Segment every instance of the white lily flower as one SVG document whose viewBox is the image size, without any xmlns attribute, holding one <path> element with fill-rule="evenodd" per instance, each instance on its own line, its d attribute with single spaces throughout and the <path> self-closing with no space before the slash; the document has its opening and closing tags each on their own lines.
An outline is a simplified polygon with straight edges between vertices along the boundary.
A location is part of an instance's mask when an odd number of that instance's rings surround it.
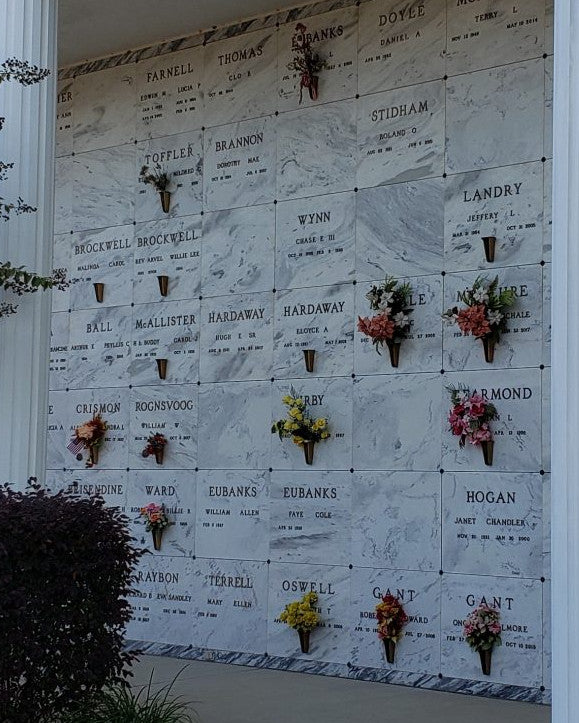
<svg viewBox="0 0 579 723">
<path fill-rule="evenodd" d="M 395 326 L 402 327 L 403 327 L 408 323 L 409 317 L 401 311 L 396 314 L 393 319 Z"/>
</svg>

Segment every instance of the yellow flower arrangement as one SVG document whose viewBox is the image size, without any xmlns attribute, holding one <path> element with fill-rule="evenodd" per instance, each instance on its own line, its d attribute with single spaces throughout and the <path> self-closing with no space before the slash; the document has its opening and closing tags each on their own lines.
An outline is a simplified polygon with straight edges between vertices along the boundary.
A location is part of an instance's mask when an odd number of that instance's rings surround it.
<svg viewBox="0 0 579 723">
<path fill-rule="evenodd" d="M 318 595 L 314 592 L 309 592 L 304 595 L 301 601 L 295 601 L 288 604 L 280 615 L 280 621 L 285 623 L 290 627 L 297 630 L 310 631 L 315 628 L 319 620 L 319 614 L 313 606 L 318 602 Z"/>
<path fill-rule="evenodd" d="M 304 400 L 296 394 L 295 390 L 291 388 L 291 395 L 285 395 L 281 400 L 288 408 L 287 418 L 279 420 L 272 425 L 271 431 L 278 434 L 280 439 L 291 437 L 293 442 L 299 446 L 303 446 L 304 442 L 317 442 L 328 439 L 331 435 L 329 430 L 327 418 L 320 417 L 313 420 L 309 415 Z"/>
</svg>

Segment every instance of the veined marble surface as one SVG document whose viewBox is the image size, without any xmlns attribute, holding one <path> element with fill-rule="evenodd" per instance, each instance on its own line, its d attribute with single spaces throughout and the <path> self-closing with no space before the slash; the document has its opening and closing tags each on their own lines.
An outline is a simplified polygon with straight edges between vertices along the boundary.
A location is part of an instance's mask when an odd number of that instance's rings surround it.
<svg viewBox="0 0 579 723">
<path fill-rule="evenodd" d="M 125 470 L 112 470 L 98 468 L 78 470 L 47 470 L 45 480 L 46 488 L 54 492 L 62 490 L 85 497 L 97 495 L 103 498 L 107 506 L 118 508 L 121 512 L 125 513 L 128 475 Z"/>
<path fill-rule="evenodd" d="M 344 100 L 304 109 L 282 113 L 278 119 L 277 172 L 277 199 L 284 200 L 352 190 L 355 186 L 356 105 L 354 100 Z"/>
<path fill-rule="evenodd" d="M 380 187 L 364 189 L 357 194 L 356 221 L 356 275 L 358 280 L 370 280 L 388 275 L 401 276 L 440 273 L 443 267 L 444 188 L 442 179 L 435 178 Z"/>
<path fill-rule="evenodd" d="M 360 5 L 358 73 L 358 91 L 361 95 L 442 78 L 445 73 L 445 39 L 446 16 L 445 0 L 418 0 L 414 2 L 374 0 Z"/>
<path fill-rule="evenodd" d="M 542 272 L 542 297 L 543 301 L 542 305 L 543 325 L 543 338 L 542 361 L 544 366 L 551 367 L 551 312 L 552 290 L 552 272 L 551 263 L 543 265 Z M 548 393 L 546 396 L 549 397 Z"/>
<path fill-rule="evenodd" d="M 53 269 L 62 271 L 66 274 L 66 278 L 70 280 L 71 252 L 72 237 L 70 233 L 56 235 L 54 238 L 52 264 Z M 61 291 L 57 290 L 52 290 L 52 312 L 68 311 L 70 307 L 70 286 Z"/>
<path fill-rule="evenodd" d="M 269 558 L 270 476 L 269 471 L 203 470 L 198 473 L 196 535 L 196 553 L 198 557 L 209 558 L 256 560 L 265 561 Z"/>
<path fill-rule="evenodd" d="M 352 562 L 359 566 L 381 568 L 429 571 L 439 571 L 441 564 L 440 548 L 441 536 L 441 481 L 439 472 L 403 472 L 356 472 L 353 479 L 352 520 Z"/>
<path fill-rule="evenodd" d="M 276 223 L 275 288 L 280 289 L 307 287 L 334 284 L 350 280 L 354 275 L 356 211 L 357 198 L 353 191 L 279 203 L 276 208 Z"/>
<path fill-rule="evenodd" d="M 542 399 L 542 470 L 551 471 L 551 406 L 550 402 L 551 396 L 551 368 L 547 367 L 541 373 Z"/>
<path fill-rule="evenodd" d="M 70 315 L 66 312 L 52 313 L 51 322 L 50 353 L 49 370 L 49 388 L 52 390 L 63 390 L 67 388 L 68 384 L 69 338 L 69 327 Z"/>
<path fill-rule="evenodd" d="M 552 527 L 551 522 L 551 474 L 546 474 L 542 476 L 542 484 L 543 501 L 542 505 L 543 525 L 543 565 L 542 576 L 548 580 L 551 580 L 551 531 Z M 545 651 L 550 654 L 550 644 L 545 643 Z"/>
<path fill-rule="evenodd" d="M 442 175 L 444 162 L 445 81 L 434 81 L 361 97 L 358 106 L 358 147 L 357 186 L 364 187 L 403 182 Z"/>
<path fill-rule="evenodd" d="M 300 92 L 300 73 L 287 67 L 296 55 L 292 48 L 293 38 L 296 32 L 296 25 L 294 21 L 281 26 L 278 35 L 278 111 L 285 111 L 354 97 L 356 93 L 358 24 L 358 12 L 356 7 L 350 7 L 299 20 L 306 28 L 305 33 L 311 44 L 311 48 L 327 65 L 319 71 L 318 100 L 311 100 L 307 87 Z"/>
<path fill-rule="evenodd" d="M 203 296 L 208 297 L 237 293 L 271 291 L 274 287 L 275 208 L 272 204 L 260 206 L 220 211 L 204 215 L 203 219 L 202 292 Z"/>
<path fill-rule="evenodd" d="M 545 96 L 544 119 L 544 156 L 547 158 L 553 158 L 553 83 L 554 59 L 552 55 L 545 58 Z"/>
<path fill-rule="evenodd" d="M 74 159 L 70 156 L 64 156 L 55 158 L 55 169 L 54 230 L 55 234 L 66 234 L 71 232 L 75 224 L 73 213 L 73 189 L 75 184 L 75 180 L 74 176 L 75 172 Z"/>
<path fill-rule="evenodd" d="M 135 64 L 130 64 L 98 71 L 90 74 L 76 76 L 74 84 L 74 120 L 73 147 L 76 154 L 88 151 L 132 143 L 135 139 L 136 111 L 136 99 Z"/>
<path fill-rule="evenodd" d="M 539 160 L 543 154 L 544 86 L 544 63 L 543 58 L 450 78 L 447 82 L 446 105 L 446 173 L 454 173 Z"/>
<path fill-rule="evenodd" d="M 552 192 L 553 164 L 552 160 L 547 160 L 544 164 L 544 192 L 543 205 L 544 209 L 543 218 L 543 259 L 546 261 L 551 261 L 552 247 Z"/>
<path fill-rule="evenodd" d="M 58 80 L 57 85 L 56 130 L 55 155 L 58 157 L 70 155 L 73 151 L 73 114 L 74 82 L 73 78 Z"/>
</svg>

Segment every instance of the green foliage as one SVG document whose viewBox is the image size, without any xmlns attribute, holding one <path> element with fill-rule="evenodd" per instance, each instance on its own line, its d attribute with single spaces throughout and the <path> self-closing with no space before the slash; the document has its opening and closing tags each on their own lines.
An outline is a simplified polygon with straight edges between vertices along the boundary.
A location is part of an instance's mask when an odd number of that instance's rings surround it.
<svg viewBox="0 0 579 723">
<path fill-rule="evenodd" d="M 170 176 L 164 171 L 160 165 L 156 165 L 154 170 L 150 171 L 148 165 L 143 165 L 140 172 L 139 180 L 145 184 L 151 185 L 160 192 L 166 191 L 170 183 Z"/>
<path fill-rule="evenodd" d="M 61 271 L 56 271 L 51 277 L 44 277 L 28 271 L 23 267 L 14 267 L 10 262 L 6 262 L 0 265 L 0 288 L 12 292 L 17 296 L 21 296 L 26 293 L 34 293 L 40 290 L 55 288 L 62 290 L 68 287 L 69 283 L 66 279 L 65 273 Z M 4 316 L 16 313 L 17 305 L 5 302 L 0 302 L 0 319 Z"/>
</svg>

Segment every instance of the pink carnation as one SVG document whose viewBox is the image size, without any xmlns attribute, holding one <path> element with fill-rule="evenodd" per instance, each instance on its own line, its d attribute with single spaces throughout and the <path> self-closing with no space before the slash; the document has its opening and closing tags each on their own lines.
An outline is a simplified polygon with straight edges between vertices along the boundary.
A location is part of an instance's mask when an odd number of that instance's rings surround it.
<svg viewBox="0 0 579 723">
<path fill-rule="evenodd" d="M 491 328 L 486 316 L 486 308 L 484 304 L 478 304 L 466 308 L 459 311 L 457 315 L 457 323 L 462 332 L 466 335 L 471 334 L 477 338 L 483 337 L 491 332 Z"/>
<path fill-rule="evenodd" d="M 359 317 L 358 322 L 358 330 L 373 339 L 380 341 L 384 341 L 392 338 L 395 330 L 395 324 L 385 312 L 373 317 L 367 318 Z"/>
</svg>

